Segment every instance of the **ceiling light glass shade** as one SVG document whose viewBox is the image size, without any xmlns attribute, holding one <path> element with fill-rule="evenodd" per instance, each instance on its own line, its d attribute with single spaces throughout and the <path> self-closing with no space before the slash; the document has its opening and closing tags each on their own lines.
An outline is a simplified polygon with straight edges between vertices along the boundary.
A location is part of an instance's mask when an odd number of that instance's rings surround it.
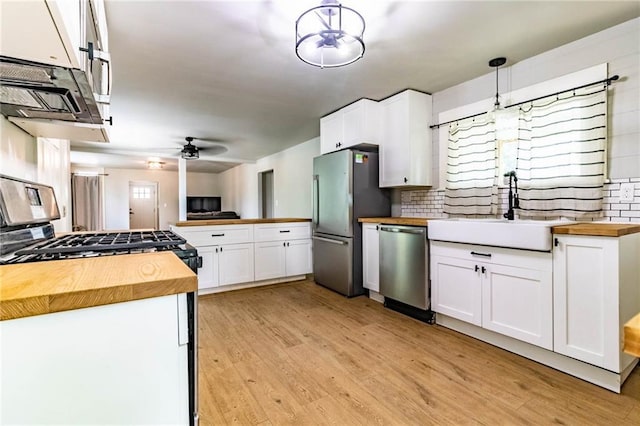
<svg viewBox="0 0 640 426">
<path fill-rule="evenodd" d="M 148 168 L 151 169 L 162 169 L 164 163 L 157 161 L 149 161 L 148 164 Z"/>
<path fill-rule="evenodd" d="M 190 145 L 192 146 L 185 146 L 181 152 L 181 158 L 188 160 L 194 159 L 198 159 L 199 157 L 199 153 L 197 147 Z"/>
<path fill-rule="evenodd" d="M 322 5 L 308 10 L 301 15 L 296 22 L 296 54 L 303 61 L 311 65 L 323 68 L 339 67 L 355 62 L 364 55 L 365 47 L 363 40 L 365 25 L 364 18 L 355 10 L 344 6 L 333 0 L 324 0 Z"/>
</svg>

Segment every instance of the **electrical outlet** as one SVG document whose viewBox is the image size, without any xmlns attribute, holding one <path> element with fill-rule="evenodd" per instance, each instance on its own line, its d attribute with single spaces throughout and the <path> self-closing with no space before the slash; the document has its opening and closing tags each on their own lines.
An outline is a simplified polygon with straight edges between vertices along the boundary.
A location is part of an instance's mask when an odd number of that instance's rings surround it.
<svg viewBox="0 0 640 426">
<path fill-rule="evenodd" d="M 624 202 L 633 202 L 634 198 L 634 184 L 632 183 L 624 183 L 620 185 L 620 191 L 619 202 L 623 203 Z"/>
</svg>

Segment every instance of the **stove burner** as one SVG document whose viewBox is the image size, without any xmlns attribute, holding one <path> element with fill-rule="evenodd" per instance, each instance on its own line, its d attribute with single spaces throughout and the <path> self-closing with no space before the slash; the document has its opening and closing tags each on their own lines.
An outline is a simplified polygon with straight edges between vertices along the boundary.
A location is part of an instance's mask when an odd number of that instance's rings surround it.
<svg viewBox="0 0 640 426">
<path fill-rule="evenodd" d="M 133 231 L 129 232 L 99 233 L 72 234 L 52 239 L 28 248 L 16 251 L 15 255 L 44 254 L 56 255 L 69 254 L 76 254 L 92 252 L 106 252 L 119 251 L 123 253 L 133 250 L 141 250 L 145 249 L 164 250 L 171 249 L 171 247 L 186 243 L 185 239 L 170 231 Z"/>
</svg>

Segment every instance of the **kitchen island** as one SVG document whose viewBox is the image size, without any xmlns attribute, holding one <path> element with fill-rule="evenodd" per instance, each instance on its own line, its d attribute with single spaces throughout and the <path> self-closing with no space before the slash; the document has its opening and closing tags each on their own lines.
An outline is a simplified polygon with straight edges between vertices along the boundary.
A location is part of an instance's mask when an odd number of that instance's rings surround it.
<svg viewBox="0 0 640 426">
<path fill-rule="evenodd" d="M 181 221 L 170 227 L 172 231 L 184 238 L 191 245 L 195 247 L 202 259 L 202 266 L 198 271 L 198 290 L 200 295 L 302 279 L 313 272 L 312 255 L 311 218 L 271 218 L 269 219 L 230 219 Z"/>
<path fill-rule="evenodd" d="M 188 424 L 190 416 L 190 386 L 189 347 L 195 344 L 193 320 L 189 318 L 189 297 L 197 288 L 196 275 L 171 251 L 6 265 L 0 266 L 0 352 L 3 368 L 0 375 L 1 399 L 0 424 Z"/>
</svg>

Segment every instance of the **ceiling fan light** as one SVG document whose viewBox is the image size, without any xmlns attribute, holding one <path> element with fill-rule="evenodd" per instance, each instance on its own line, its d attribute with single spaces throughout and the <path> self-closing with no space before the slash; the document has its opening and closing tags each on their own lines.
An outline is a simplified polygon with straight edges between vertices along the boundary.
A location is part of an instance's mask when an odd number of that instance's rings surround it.
<svg viewBox="0 0 640 426">
<path fill-rule="evenodd" d="M 322 68 L 340 67 L 355 62 L 364 55 L 365 47 L 363 36 L 365 25 L 364 19 L 358 12 L 351 8 L 343 6 L 335 0 L 323 0 L 322 5 L 309 9 L 300 16 L 296 22 L 296 55 L 305 63 Z"/>
</svg>

